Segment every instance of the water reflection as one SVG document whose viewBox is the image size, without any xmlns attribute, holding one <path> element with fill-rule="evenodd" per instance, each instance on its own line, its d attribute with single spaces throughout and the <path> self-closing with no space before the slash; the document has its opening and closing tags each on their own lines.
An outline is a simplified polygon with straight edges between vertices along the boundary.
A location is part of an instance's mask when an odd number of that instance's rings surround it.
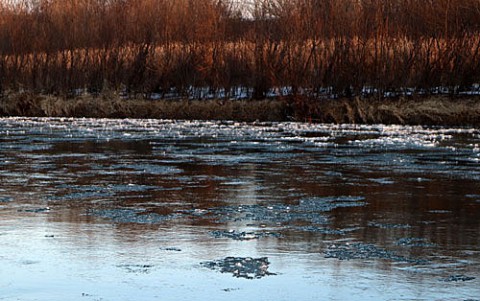
<svg viewBox="0 0 480 301">
<path fill-rule="evenodd" d="M 172 300 L 184 298 L 244 299 L 246 295 L 258 300 L 258 289 L 269 290 L 261 299 L 338 300 L 361 300 L 474 299 L 479 297 L 480 239 L 479 151 L 480 131 L 473 129 L 454 129 L 384 126 L 343 126 L 295 124 L 238 124 L 227 122 L 194 122 L 139 120 L 31 119 L 0 119 L 0 238 L 2 242 L 0 260 L 5 266 L 0 278 L 13 280 L 0 282 L 0 300 L 77 300 L 81 297 L 106 300 L 131 299 L 139 289 L 141 299 L 152 300 L 160 289 L 169 292 Z M 227 257 L 242 258 L 234 264 L 245 264 L 245 258 L 268 258 L 268 272 L 277 274 L 251 282 L 244 282 L 202 267 L 200 262 L 221 262 Z M 251 239 L 236 240 L 230 235 L 211 235 L 215 233 L 243 233 Z M 66 288 L 52 295 L 52 283 L 62 283 Z M 84 292 L 71 287 L 72 282 L 83 284 Z M 43 286 L 26 281 L 29 276 Z M 110 289 L 121 282 L 124 289 Z M 462 275 L 468 278 L 448 278 Z"/>
</svg>

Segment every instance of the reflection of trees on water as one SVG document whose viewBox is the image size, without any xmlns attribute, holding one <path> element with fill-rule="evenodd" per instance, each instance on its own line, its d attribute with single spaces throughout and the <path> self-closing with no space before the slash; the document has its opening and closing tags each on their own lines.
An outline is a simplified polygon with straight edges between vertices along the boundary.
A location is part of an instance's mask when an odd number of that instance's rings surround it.
<svg viewBox="0 0 480 301">
<path fill-rule="evenodd" d="M 478 236 L 480 206 L 476 199 L 465 196 L 479 192 L 478 183 L 471 179 L 460 179 L 453 174 L 431 173 L 420 165 L 409 166 L 410 174 L 388 170 L 390 162 L 377 163 L 375 159 L 382 160 L 386 158 L 372 153 L 368 159 L 361 157 L 366 152 L 351 146 L 342 152 L 336 149 L 307 147 L 299 142 L 281 142 L 290 146 L 281 152 L 270 145 L 260 147 L 251 141 L 237 147 L 212 138 L 168 140 L 149 136 L 149 140 L 120 139 L 112 140 L 88 138 L 59 141 L 40 140 L 35 149 L 22 153 L 1 149 L 4 162 L 0 176 L 4 180 L 1 195 L 7 195 L 12 191 L 26 195 L 35 195 L 35 200 L 21 200 L 26 203 L 35 202 L 55 209 L 45 217 L 49 222 L 67 224 L 70 230 L 86 236 L 89 240 L 98 242 L 99 233 L 88 228 L 101 222 L 116 241 L 140 241 L 146 237 L 171 237 L 178 233 L 191 240 L 205 239 L 205 248 L 219 242 L 207 236 L 210 229 L 226 230 L 247 225 L 248 221 L 236 223 L 234 211 L 230 220 L 219 221 L 217 216 L 195 216 L 187 212 L 241 205 L 253 205 L 268 206 L 278 204 L 298 205 L 302 199 L 342 196 L 364 197 L 367 205 L 334 209 L 323 213 L 328 219 L 327 225 L 315 225 L 306 232 L 300 226 L 311 226 L 311 221 L 284 222 L 271 228 L 285 235 L 280 239 L 259 239 L 253 248 L 288 251 L 295 250 L 307 253 L 320 253 L 329 241 L 345 238 L 365 242 L 419 256 L 434 249 L 397 246 L 397 241 L 404 238 L 419 238 L 438 246 L 438 250 L 474 249 L 480 244 Z M 120 208 L 143 208 L 148 213 L 166 215 L 183 211 L 183 217 L 156 224 L 114 223 L 86 213 L 93 208 L 105 209 Z M 317 231 L 315 227 L 337 230 L 355 228 L 343 235 Z M 425 151 L 410 154 L 413 163 L 419 154 L 428 155 Z"/>
<path fill-rule="evenodd" d="M 454 249 L 458 247 L 477 246 L 480 241 L 475 229 L 480 227 L 478 217 L 480 213 L 480 206 L 476 205 L 465 196 L 475 190 L 478 183 L 466 180 L 444 179 L 438 179 L 426 180 L 419 182 L 417 178 L 400 175 L 393 179 L 395 183 L 390 185 L 370 185 L 363 188 L 369 204 L 367 207 L 343 208 L 335 212 L 333 216 L 334 226 L 341 226 L 352 222 L 360 224 L 365 229 L 356 233 L 360 241 L 369 241 L 383 245 L 391 244 L 397 240 L 405 237 L 418 238 L 424 238 L 428 241 L 436 244 L 441 247 L 448 247 Z M 376 227 L 368 224 L 372 221 L 378 223 Z"/>
</svg>

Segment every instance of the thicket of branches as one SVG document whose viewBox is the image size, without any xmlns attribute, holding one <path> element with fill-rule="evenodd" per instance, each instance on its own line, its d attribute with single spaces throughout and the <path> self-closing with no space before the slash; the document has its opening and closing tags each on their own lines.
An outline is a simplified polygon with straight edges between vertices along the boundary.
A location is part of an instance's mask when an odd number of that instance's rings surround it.
<svg viewBox="0 0 480 301">
<path fill-rule="evenodd" d="M 400 91 L 405 88 L 428 91 L 436 87 L 450 87 L 453 92 L 480 82 L 480 0 L 254 0 L 248 5 L 235 4 L 225 0 L 0 0 L 0 92 L 25 91 L 70 95 L 81 89 L 96 93 L 107 89 L 147 95 L 154 93 L 165 96 L 172 92 L 191 97 L 200 97 L 205 88 L 223 97 L 235 97 L 243 87 L 251 98 L 264 98 L 271 89 L 288 87 L 288 92 L 317 95 L 324 93 L 359 95 L 368 87 L 380 94 L 386 91 Z"/>
</svg>

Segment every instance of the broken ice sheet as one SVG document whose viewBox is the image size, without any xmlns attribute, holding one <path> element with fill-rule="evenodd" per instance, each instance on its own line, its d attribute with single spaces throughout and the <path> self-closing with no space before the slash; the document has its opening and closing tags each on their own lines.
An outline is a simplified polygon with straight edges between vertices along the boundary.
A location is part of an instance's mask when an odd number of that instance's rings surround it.
<svg viewBox="0 0 480 301">
<path fill-rule="evenodd" d="M 227 257 L 224 259 L 214 261 L 202 262 L 201 265 L 207 268 L 218 271 L 222 273 L 228 273 L 234 275 L 232 276 L 238 278 L 253 279 L 259 279 L 268 276 L 277 275 L 268 271 L 268 268 L 270 263 L 267 257 L 256 258 L 248 257 Z"/>
</svg>

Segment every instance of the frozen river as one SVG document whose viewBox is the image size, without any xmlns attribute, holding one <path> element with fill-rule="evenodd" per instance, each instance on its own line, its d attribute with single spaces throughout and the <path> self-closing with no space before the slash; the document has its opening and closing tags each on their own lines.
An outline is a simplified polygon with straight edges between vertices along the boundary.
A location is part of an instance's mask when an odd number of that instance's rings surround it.
<svg viewBox="0 0 480 301">
<path fill-rule="evenodd" d="M 435 128 L 392 126 L 318 125 L 295 123 L 274 123 L 194 122 L 180 121 L 8 118 L 0 121 L 0 300 L 112 300 L 273 300 L 480 300 L 480 130 L 464 128 Z"/>
</svg>

